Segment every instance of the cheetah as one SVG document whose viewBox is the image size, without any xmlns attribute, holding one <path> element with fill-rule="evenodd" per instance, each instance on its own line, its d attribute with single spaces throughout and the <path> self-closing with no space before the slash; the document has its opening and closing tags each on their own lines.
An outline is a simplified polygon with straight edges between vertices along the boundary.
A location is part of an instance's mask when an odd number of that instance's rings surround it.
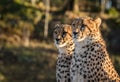
<svg viewBox="0 0 120 82">
<path fill-rule="evenodd" d="M 59 51 L 58 58 L 57 58 L 56 73 L 57 82 L 71 82 L 70 79 L 70 67 L 71 63 L 72 55 L 74 51 L 74 45 L 72 37 L 72 29 L 70 25 L 64 24 L 57 24 L 57 26 L 56 24 L 53 32 L 54 38 L 54 42 L 56 46 Z"/>
<path fill-rule="evenodd" d="M 116 71 L 115 70 L 108 53 L 106 49 L 106 45 L 104 41 L 100 32 L 101 19 L 99 18 L 83 17 L 84 18 L 80 17 L 82 18 L 75 18 L 72 23 L 72 27 L 73 37 L 75 45 L 75 53 L 74 53 L 71 66 L 70 71 L 72 82 L 120 82 L 120 78 Z"/>
</svg>

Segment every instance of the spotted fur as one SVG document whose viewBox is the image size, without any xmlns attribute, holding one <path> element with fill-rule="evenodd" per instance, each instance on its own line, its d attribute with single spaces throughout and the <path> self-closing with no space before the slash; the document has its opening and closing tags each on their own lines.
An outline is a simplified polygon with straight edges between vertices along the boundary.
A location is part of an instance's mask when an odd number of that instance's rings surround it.
<svg viewBox="0 0 120 82">
<path fill-rule="evenodd" d="M 71 68 L 71 74 L 72 82 L 120 82 L 120 80 L 119 76 L 115 70 L 108 53 L 106 49 L 106 46 L 104 40 L 102 38 L 99 28 L 101 23 L 101 19 L 99 18 L 94 19 L 90 17 L 87 17 L 83 18 L 77 18 L 73 20 L 72 25 L 73 37 L 75 44 L 75 54 L 73 56 Z"/>
<path fill-rule="evenodd" d="M 72 55 L 74 51 L 74 45 L 72 37 L 72 30 L 70 25 L 64 24 L 57 24 L 55 27 L 53 35 L 54 35 L 54 42 L 59 51 L 57 62 L 56 69 L 56 74 L 57 82 L 71 82 L 70 79 L 70 67 L 71 63 Z"/>
</svg>

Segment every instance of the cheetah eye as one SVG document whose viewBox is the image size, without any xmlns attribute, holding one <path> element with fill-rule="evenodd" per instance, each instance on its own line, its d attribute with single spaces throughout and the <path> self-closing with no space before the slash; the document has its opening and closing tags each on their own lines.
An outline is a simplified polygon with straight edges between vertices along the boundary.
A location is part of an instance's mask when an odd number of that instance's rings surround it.
<svg viewBox="0 0 120 82">
<path fill-rule="evenodd" d="M 65 37 L 65 36 L 67 33 L 68 32 L 63 32 L 62 36 Z"/>
<path fill-rule="evenodd" d="M 72 24 L 73 27 L 75 27 L 75 24 Z"/>
<path fill-rule="evenodd" d="M 85 29 L 86 25 L 84 24 L 82 24 L 80 30 L 83 31 Z"/>
<path fill-rule="evenodd" d="M 57 31 L 54 31 L 54 34 L 57 34 Z"/>
</svg>

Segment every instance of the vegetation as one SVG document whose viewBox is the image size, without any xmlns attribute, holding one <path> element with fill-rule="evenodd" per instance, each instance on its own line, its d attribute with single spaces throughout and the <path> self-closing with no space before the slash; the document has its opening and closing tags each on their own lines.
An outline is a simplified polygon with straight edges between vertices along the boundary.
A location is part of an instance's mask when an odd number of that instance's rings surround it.
<svg viewBox="0 0 120 82">
<path fill-rule="evenodd" d="M 46 4 L 45 0 L 0 0 L 0 82 L 52 82 L 56 82 L 55 77 L 55 68 L 58 51 L 57 50 L 54 46 L 52 35 L 53 28 L 56 23 L 64 23 L 71 24 L 71 22 L 75 17 L 88 16 L 96 17 L 97 16 L 101 17 L 103 21 L 102 20 L 101 31 L 103 36 L 106 41 L 106 42 L 110 56 L 114 65 L 116 69 L 120 76 L 120 43 L 119 45 L 120 39 L 120 35 L 119 37 L 120 29 L 120 12 L 118 8 L 116 8 L 116 3 L 114 2 L 118 0 L 112 0 L 113 2 L 113 6 L 109 9 L 105 9 L 105 6 L 101 4 L 96 0 L 50 0 L 50 10 L 46 13 L 50 15 L 47 19 L 48 23 L 49 21 L 48 28 L 48 34 L 47 38 L 44 38 L 44 31 L 46 15 L 45 16 L 46 8 Z"/>
<path fill-rule="evenodd" d="M 47 81 L 51 82 L 55 82 L 55 69 L 56 59 L 57 53 L 55 48 L 53 48 L 53 44 L 47 44 L 43 42 L 39 43 L 38 42 L 34 42 L 32 43 L 31 43 L 29 48 L 23 47 L 17 47 L 10 45 L 6 47 L 3 47 L 0 51 L 0 81 L 3 82 L 47 82 Z"/>
</svg>

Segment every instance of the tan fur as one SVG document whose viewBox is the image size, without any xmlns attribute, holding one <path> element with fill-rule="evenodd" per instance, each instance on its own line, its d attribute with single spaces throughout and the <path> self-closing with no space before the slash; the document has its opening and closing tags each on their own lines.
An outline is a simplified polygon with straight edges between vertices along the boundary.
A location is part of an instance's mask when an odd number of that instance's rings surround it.
<svg viewBox="0 0 120 82">
<path fill-rule="evenodd" d="M 70 82 L 70 67 L 71 63 L 72 55 L 74 51 L 74 45 L 72 37 L 72 30 L 70 25 L 64 24 L 57 24 L 55 27 L 53 34 L 54 38 L 54 42 L 59 51 L 57 62 L 56 69 L 56 76 L 57 82 Z"/>
<path fill-rule="evenodd" d="M 75 54 L 73 56 L 71 68 L 71 78 L 73 78 L 73 81 L 71 82 L 120 82 L 119 77 L 119 76 L 115 70 L 108 53 L 106 49 L 106 45 L 101 35 L 99 28 L 101 23 L 101 19 L 99 18 L 94 19 L 90 17 L 86 17 L 84 18 L 80 18 L 74 19 L 74 21 L 72 23 L 73 38 L 75 43 Z M 79 79 L 80 78 L 82 79 Z"/>
</svg>

